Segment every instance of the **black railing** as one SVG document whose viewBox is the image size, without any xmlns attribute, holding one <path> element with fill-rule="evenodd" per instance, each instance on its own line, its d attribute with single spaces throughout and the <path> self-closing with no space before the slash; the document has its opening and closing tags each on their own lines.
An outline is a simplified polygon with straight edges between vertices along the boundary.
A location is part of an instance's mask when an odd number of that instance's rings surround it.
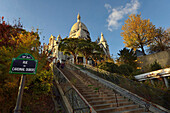
<svg viewBox="0 0 170 113">
<path fill-rule="evenodd" d="M 84 98 L 79 92 L 68 79 L 55 65 L 53 69 L 54 70 L 54 74 L 56 77 L 58 81 L 58 82 L 62 89 L 68 101 L 72 108 L 73 112 L 74 113 L 91 113 L 92 109 L 93 109 Z"/>
<path fill-rule="evenodd" d="M 80 72 L 80 68 L 79 70 L 78 68 L 74 66 L 69 63 L 67 65 L 67 69 L 68 67 L 71 71 L 72 70 L 79 75 L 81 75 L 81 79 L 84 79 L 85 81 L 90 83 L 91 84 L 87 86 L 91 86 L 91 88 L 95 90 L 95 93 L 97 90 L 98 94 L 100 92 L 100 88 L 102 88 L 97 84 L 100 84 L 98 80 L 96 80 L 95 84 L 91 83 L 92 80 L 93 80 L 95 79 L 88 80 L 86 79 L 88 78 L 87 75 L 88 74 L 86 74 L 81 71 Z M 119 105 L 119 104 L 117 96 L 118 92 L 114 90 L 111 91 L 113 91 L 115 95 L 116 102 L 117 108 Z"/>
<path fill-rule="evenodd" d="M 161 106 L 167 109 L 170 109 L 170 89 L 168 89 L 165 91 L 148 86 L 144 84 L 140 83 L 136 81 L 131 80 L 123 77 L 124 76 L 120 76 L 114 73 L 110 73 L 96 68 L 94 67 L 89 67 L 88 69 L 88 66 L 84 67 L 81 66 L 80 68 L 86 70 L 87 70 L 92 73 L 96 75 L 113 83 L 123 88 L 128 90 L 133 93 L 138 95 L 138 96 L 142 97 L 147 100 L 147 101 L 152 102 Z M 150 105 L 149 103 L 146 103 L 146 109 L 149 109 Z"/>
</svg>

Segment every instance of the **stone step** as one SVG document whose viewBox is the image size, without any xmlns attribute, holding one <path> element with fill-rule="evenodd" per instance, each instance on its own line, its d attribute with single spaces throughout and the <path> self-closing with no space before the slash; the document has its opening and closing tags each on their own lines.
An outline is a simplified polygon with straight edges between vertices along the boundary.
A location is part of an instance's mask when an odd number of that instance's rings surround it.
<svg viewBox="0 0 170 113">
<path fill-rule="evenodd" d="M 75 84 L 75 86 L 84 87 L 84 86 L 91 87 L 106 87 L 104 85 L 97 83 L 98 84 L 94 83 L 94 84 L 89 83 L 91 84 L 85 83 L 77 83 L 79 84 Z"/>
<path fill-rule="evenodd" d="M 87 98 L 100 98 L 111 97 L 115 98 L 115 95 L 113 94 L 106 94 L 102 92 L 89 92 L 91 93 L 82 92 L 80 91 L 83 96 Z M 125 98 L 119 95 L 116 95 L 117 98 Z M 93 95 L 94 95 L 94 96 L 93 97 Z M 97 96 L 96 97 L 96 95 L 97 95 Z"/>
<path fill-rule="evenodd" d="M 116 99 L 109 99 L 111 100 L 107 100 L 93 101 L 89 101 L 89 104 L 94 105 L 102 104 L 111 103 L 116 103 Z M 128 102 L 128 100 L 126 99 L 117 99 L 118 102 Z"/>
<path fill-rule="evenodd" d="M 113 113 L 151 113 L 149 112 L 143 112 L 146 110 L 143 108 L 138 108 L 134 109 L 130 109 L 116 112 Z"/>
<path fill-rule="evenodd" d="M 132 105 L 127 105 L 116 107 L 110 107 L 102 109 L 96 109 L 96 112 L 99 113 L 112 113 L 118 111 L 125 111 L 133 109 L 137 109 L 138 107 L 138 105 L 130 104 Z"/>
<path fill-rule="evenodd" d="M 98 90 L 103 90 L 112 92 L 114 92 L 104 87 L 100 86 L 88 86 L 82 85 L 84 86 L 76 86 L 76 88 L 80 89 L 84 90 L 82 89 L 88 89 L 86 88 L 91 89 L 93 89 L 94 90 L 98 88 Z"/>
<path fill-rule="evenodd" d="M 115 95 L 115 94 L 114 92 L 108 91 L 103 91 L 95 92 L 97 91 L 86 89 L 88 90 L 79 90 L 83 93 L 88 94 L 105 94 L 109 96 L 110 95 Z M 117 96 L 120 94 L 116 94 Z"/>
<path fill-rule="evenodd" d="M 86 94 L 82 93 L 82 95 L 86 98 L 97 98 L 97 97 L 101 98 L 99 97 L 103 98 L 108 97 L 112 97 L 116 95 L 110 95 L 97 93 L 93 94 L 88 95 L 90 94 Z M 122 98 L 124 97 L 118 96 L 116 97 L 118 98 Z"/>
<path fill-rule="evenodd" d="M 99 96 L 100 97 L 94 97 L 86 98 L 86 100 L 91 101 L 105 100 L 116 99 L 116 97 L 114 96 L 107 96 L 103 97 Z M 118 96 L 117 99 L 125 99 L 122 97 Z"/>
<path fill-rule="evenodd" d="M 75 87 L 86 87 L 86 85 L 82 83 L 80 84 L 75 84 Z"/>
<path fill-rule="evenodd" d="M 80 91 L 82 95 L 98 95 L 99 96 L 104 94 L 101 92 L 82 92 Z"/>
<path fill-rule="evenodd" d="M 82 93 L 82 95 L 86 98 L 104 98 L 109 97 L 107 98 L 112 97 L 113 99 L 118 98 L 118 99 L 121 98 L 125 98 L 119 95 L 116 95 L 116 98 L 114 94 L 112 95 L 105 94 L 99 93 L 90 94 Z"/>
<path fill-rule="evenodd" d="M 87 92 L 91 93 L 92 92 L 97 93 L 101 93 L 110 94 L 114 94 L 114 92 L 105 90 L 101 90 L 89 89 L 85 88 L 87 89 L 83 89 L 77 88 L 79 91 L 89 93 Z"/>
<path fill-rule="evenodd" d="M 93 105 L 93 108 L 96 109 L 103 109 L 107 107 L 117 107 L 117 105 L 120 106 L 133 104 L 133 102 L 119 102 L 117 103 L 109 103 L 103 104 Z"/>
<path fill-rule="evenodd" d="M 99 94 L 95 94 L 93 95 L 82 95 L 86 98 L 90 98 L 95 97 L 99 97 Z"/>
<path fill-rule="evenodd" d="M 93 91 L 105 92 L 110 93 L 114 93 L 114 91 L 106 89 L 99 89 L 101 88 L 98 89 L 97 87 L 93 88 L 84 87 L 86 88 L 75 87 L 78 89 L 82 91 L 86 91 L 84 92 L 88 91 L 92 91 L 95 92 Z"/>
<path fill-rule="evenodd" d="M 99 82 L 99 81 L 93 79 L 93 78 L 86 76 L 83 74 L 81 73 L 80 75 L 80 72 L 76 74 L 72 73 L 72 71 L 70 71 L 67 75 L 70 80 L 73 78 L 77 80 L 78 81 L 74 83 L 74 85 L 83 96 L 88 102 L 96 111 L 98 113 L 133 113 L 144 112 L 144 108 L 139 108 L 139 106 L 135 104 L 131 101 L 130 101 L 119 94 L 116 93 L 118 105 L 118 108 L 117 105 L 115 96 L 115 92 L 111 89 L 110 89 L 104 85 L 100 83 Z"/>
</svg>

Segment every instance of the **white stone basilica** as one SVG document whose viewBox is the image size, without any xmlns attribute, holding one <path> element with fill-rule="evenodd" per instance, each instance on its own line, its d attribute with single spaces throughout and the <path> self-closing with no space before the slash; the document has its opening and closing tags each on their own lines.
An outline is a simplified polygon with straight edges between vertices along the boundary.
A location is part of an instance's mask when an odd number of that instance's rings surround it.
<svg viewBox="0 0 170 113">
<path fill-rule="evenodd" d="M 64 53 L 58 50 L 59 44 L 61 40 L 62 39 L 60 35 L 58 35 L 57 40 L 55 36 L 51 35 L 51 37 L 49 39 L 49 43 L 47 46 L 45 43 L 44 48 L 44 50 L 49 50 L 47 51 L 52 53 L 51 57 L 55 57 L 56 58 L 54 62 L 56 62 L 58 60 L 62 61 L 63 60 L 67 60 L 69 58 L 73 63 L 74 61 L 74 60 L 72 56 L 68 56 L 63 54 Z M 88 30 L 85 24 L 80 21 L 81 18 L 79 13 L 77 17 L 77 22 L 73 25 L 69 34 L 69 37 L 67 38 L 78 38 L 87 40 L 91 40 L 89 31 Z M 103 48 L 104 53 L 105 51 L 106 56 L 110 58 L 109 46 L 108 45 L 106 40 L 103 35 L 103 33 L 101 33 L 101 36 L 99 41 L 96 41 L 101 48 Z M 82 63 L 85 63 L 85 60 L 84 57 Z"/>
</svg>

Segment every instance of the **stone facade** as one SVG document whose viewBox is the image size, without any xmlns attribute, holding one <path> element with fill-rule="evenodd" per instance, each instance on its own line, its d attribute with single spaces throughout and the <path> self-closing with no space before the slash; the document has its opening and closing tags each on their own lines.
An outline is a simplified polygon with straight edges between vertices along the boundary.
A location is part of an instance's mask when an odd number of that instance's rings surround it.
<svg viewBox="0 0 170 113">
<path fill-rule="evenodd" d="M 60 35 L 58 35 L 57 40 L 55 36 L 51 35 L 49 39 L 49 41 L 48 45 L 45 45 L 44 48 L 45 51 L 48 50 L 48 52 L 52 52 L 51 56 L 49 57 L 53 57 L 57 58 L 53 61 L 56 62 L 56 60 L 60 60 L 60 61 L 64 60 L 68 60 L 66 59 L 69 58 L 71 62 L 74 62 L 74 59 L 72 55 L 68 56 L 63 54 L 64 53 L 58 50 L 59 44 L 61 40 L 62 39 Z M 81 18 L 79 14 L 78 14 L 77 18 L 77 22 L 72 26 L 70 31 L 68 39 L 69 38 L 77 38 L 87 40 L 91 40 L 89 31 L 88 30 L 85 24 L 80 21 Z M 106 39 L 104 37 L 102 32 L 101 34 L 101 38 L 99 42 L 96 43 L 102 48 L 105 53 L 105 54 L 108 58 L 110 57 L 109 46 L 107 43 Z M 85 64 L 85 58 L 81 56 L 80 56 L 77 55 L 78 58 L 79 56 L 78 60 L 78 62 L 80 58 L 81 63 Z"/>
<path fill-rule="evenodd" d="M 46 49 L 43 49 L 48 51 L 48 53 L 51 53 L 50 57 L 55 57 L 54 62 L 56 62 L 58 60 L 63 61 L 61 60 L 66 60 L 67 59 L 67 55 L 64 55 L 63 52 L 62 52 L 58 50 L 60 41 L 61 41 L 61 37 L 59 34 L 56 41 L 56 37 L 52 35 L 51 35 L 49 39 L 49 41 L 48 45 L 45 45 L 44 48 Z"/>
</svg>

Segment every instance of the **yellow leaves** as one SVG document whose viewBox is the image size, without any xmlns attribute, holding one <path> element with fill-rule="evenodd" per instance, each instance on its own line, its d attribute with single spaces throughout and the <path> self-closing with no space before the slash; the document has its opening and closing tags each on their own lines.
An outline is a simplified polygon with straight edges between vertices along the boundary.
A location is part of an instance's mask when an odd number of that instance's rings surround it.
<svg viewBox="0 0 170 113">
<path fill-rule="evenodd" d="M 8 89 L 12 88 L 17 87 L 17 84 L 14 82 L 7 81 L 4 86 L 6 89 L 10 88 Z"/>
<path fill-rule="evenodd" d="M 143 69 L 141 67 L 137 67 L 137 69 Z"/>
<path fill-rule="evenodd" d="M 28 90 L 30 88 L 28 87 L 24 87 L 24 90 Z"/>
<path fill-rule="evenodd" d="M 149 19 L 143 19 L 141 18 L 141 14 L 135 15 L 136 14 L 131 14 L 127 20 L 125 20 L 125 24 L 122 27 L 123 32 L 121 32 L 121 35 L 125 41 L 124 42 L 126 47 L 139 48 L 141 44 L 146 45 L 147 45 L 150 40 L 154 37 L 155 33 L 155 26 L 153 25 L 152 24 Z"/>
</svg>

